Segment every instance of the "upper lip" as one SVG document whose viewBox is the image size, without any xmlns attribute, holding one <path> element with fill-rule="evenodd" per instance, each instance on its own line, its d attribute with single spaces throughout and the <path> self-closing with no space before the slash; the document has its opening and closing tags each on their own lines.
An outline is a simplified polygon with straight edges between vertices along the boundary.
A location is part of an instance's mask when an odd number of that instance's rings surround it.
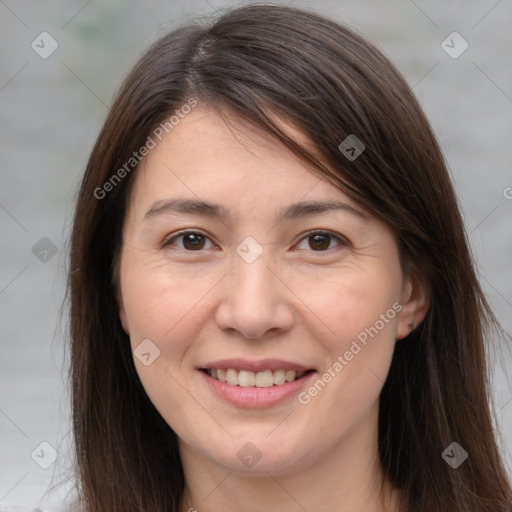
<svg viewBox="0 0 512 512">
<path fill-rule="evenodd" d="M 245 359 L 225 359 L 212 362 L 200 367 L 202 369 L 219 369 L 217 368 L 229 369 L 246 370 L 256 372 L 267 370 L 271 370 L 273 371 L 281 369 L 288 370 L 294 370 L 297 372 L 312 370 L 313 368 L 304 366 L 300 364 L 293 362 L 276 359 L 266 359 L 258 361 L 253 361 Z"/>
</svg>

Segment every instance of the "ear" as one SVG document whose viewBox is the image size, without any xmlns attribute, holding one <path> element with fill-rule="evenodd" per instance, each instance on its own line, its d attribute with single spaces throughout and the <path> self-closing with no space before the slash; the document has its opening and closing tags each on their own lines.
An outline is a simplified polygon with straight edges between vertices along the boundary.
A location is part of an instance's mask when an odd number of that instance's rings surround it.
<svg viewBox="0 0 512 512">
<path fill-rule="evenodd" d="M 415 273 L 408 276 L 405 280 L 403 290 L 402 309 L 399 314 L 398 319 L 396 339 L 403 339 L 423 321 L 429 309 L 431 300 L 430 288 L 427 281 L 422 275 Z"/>
</svg>

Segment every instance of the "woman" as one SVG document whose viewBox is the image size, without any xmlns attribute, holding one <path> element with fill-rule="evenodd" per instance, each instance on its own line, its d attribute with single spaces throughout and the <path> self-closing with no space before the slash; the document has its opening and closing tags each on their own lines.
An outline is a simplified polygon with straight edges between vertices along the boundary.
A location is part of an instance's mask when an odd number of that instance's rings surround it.
<svg viewBox="0 0 512 512">
<path fill-rule="evenodd" d="M 494 319 L 477 281 L 457 203 L 440 150 L 423 112 L 402 77 L 378 50 L 348 29 L 313 13 L 287 7 L 261 5 L 234 9 L 206 28 L 192 24 L 163 37 L 142 58 L 123 84 L 92 152 L 78 197 L 72 239 L 70 276 L 73 415 L 81 508 L 87 512 L 260 510 L 285 511 L 511 511 L 512 491 L 495 442 L 488 402 L 484 343 Z"/>
</svg>

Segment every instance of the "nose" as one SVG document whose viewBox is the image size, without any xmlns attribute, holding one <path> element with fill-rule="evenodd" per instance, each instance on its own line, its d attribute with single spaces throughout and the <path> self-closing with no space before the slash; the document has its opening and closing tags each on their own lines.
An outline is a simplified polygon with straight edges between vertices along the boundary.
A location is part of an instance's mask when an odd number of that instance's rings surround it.
<svg viewBox="0 0 512 512">
<path fill-rule="evenodd" d="M 267 262 L 263 255 L 250 264 L 235 255 L 233 267 L 222 283 L 221 300 L 215 315 L 216 322 L 220 329 L 239 333 L 246 339 L 263 339 L 272 333 L 276 335 L 290 329 L 293 323 L 293 315 L 290 300 L 292 293 L 279 277 L 278 272 L 268 267 Z"/>
</svg>

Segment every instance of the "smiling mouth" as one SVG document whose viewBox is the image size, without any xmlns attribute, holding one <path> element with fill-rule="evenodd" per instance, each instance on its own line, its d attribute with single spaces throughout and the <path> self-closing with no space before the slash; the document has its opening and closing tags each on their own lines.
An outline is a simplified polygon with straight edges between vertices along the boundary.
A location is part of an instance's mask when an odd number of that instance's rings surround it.
<svg viewBox="0 0 512 512">
<path fill-rule="evenodd" d="M 274 371 L 270 370 L 255 372 L 247 370 L 238 370 L 231 368 L 226 369 L 222 368 L 211 368 L 207 369 L 200 369 L 214 379 L 232 386 L 247 387 L 266 388 L 279 386 L 299 379 L 316 370 L 300 371 L 279 369 Z"/>
</svg>

